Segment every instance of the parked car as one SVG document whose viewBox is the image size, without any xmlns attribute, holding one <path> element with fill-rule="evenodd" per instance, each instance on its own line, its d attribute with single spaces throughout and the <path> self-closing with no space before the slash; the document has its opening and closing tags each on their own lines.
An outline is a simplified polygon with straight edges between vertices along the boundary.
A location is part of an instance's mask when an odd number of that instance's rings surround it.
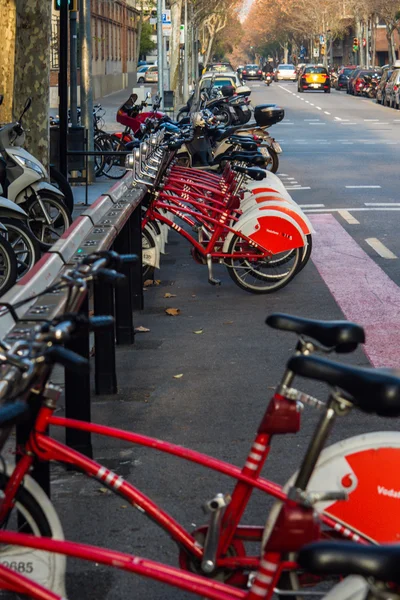
<svg viewBox="0 0 400 600">
<path fill-rule="evenodd" d="M 252 64 L 247 64 L 249 65 L 245 65 L 244 69 L 242 71 L 242 76 L 243 80 L 253 79 L 257 79 L 262 80 L 263 76 L 262 69 L 258 66 L 260 65 Z"/>
<path fill-rule="evenodd" d="M 145 83 L 158 83 L 158 67 L 156 66 L 149 66 L 144 75 Z"/>
<path fill-rule="evenodd" d="M 207 64 L 205 70 L 204 68 L 203 74 L 207 72 L 230 72 L 234 71 L 233 67 L 232 66 L 229 62 L 217 62 L 213 63 L 209 63 Z"/>
<path fill-rule="evenodd" d="M 348 82 L 349 78 L 357 67 L 352 65 L 348 65 L 350 66 L 344 66 L 339 69 L 337 79 L 335 83 L 335 88 L 338 90 L 347 89 Z"/>
<path fill-rule="evenodd" d="M 394 69 L 390 77 L 387 82 L 385 90 L 385 100 L 384 105 L 391 107 L 399 108 L 399 97 L 400 75 L 400 69 Z"/>
<path fill-rule="evenodd" d="M 346 92 L 349 94 L 353 95 L 354 94 L 354 90 L 353 86 L 355 81 L 358 76 L 359 72 L 362 70 L 361 67 L 357 67 L 349 76 Z"/>
<path fill-rule="evenodd" d="M 353 94 L 357 96 L 358 95 L 364 95 L 364 90 L 366 86 L 366 77 L 368 77 L 376 79 L 380 77 L 381 73 L 380 69 L 365 69 L 359 71 L 356 77 L 353 82 Z"/>
<path fill-rule="evenodd" d="M 314 91 L 318 90 L 322 90 L 326 93 L 330 93 L 330 77 L 328 72 L 326 68 L 322 66 L 314 65 L 307 65 L 304 69 L 298 80 L 298 92 L 303 92 L 306 90 L 310 90 Z"/>
<path fill-rule="evenodd" d="M 297 79 L 296 70 L 295 66 L 292 64 L 279 64 L 275 72 L 275 81 L 284 80 L 289 80 L 294 81 Z"/>
<path fill-rule="evenodd" d="M 145 74 L 149 68 L 151 66 L 149 65 L 143 65 L 137 69 L 137 83 L 142 84 L 145 82 Z"/>
<path fill-rule="evenodd" d="M 385 105 L 386 88 L 388 80 L 389 80 L 393 72 L 393 68 L 389 67 L 385 67 L 383 71 L 381 79 L 377 88 L 376 97 L 376 102 L 379 104 Z"/>
</svg>

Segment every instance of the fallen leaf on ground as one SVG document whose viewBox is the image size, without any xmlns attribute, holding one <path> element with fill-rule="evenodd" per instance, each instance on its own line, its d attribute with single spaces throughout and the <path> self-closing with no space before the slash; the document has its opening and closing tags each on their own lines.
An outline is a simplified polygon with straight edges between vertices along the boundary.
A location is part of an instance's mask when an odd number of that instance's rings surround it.
<svg viewBox="0 0 400 600">
<path fill-rule="evenodd" d="M 143 284 L 144 287 L 155 286 L 156 286 L 160 285 L 161 281 L 162 280 L 155 280 L 147 279 L 149 280 L 145 280 Z"/>
<path fill-rule="evenodd" d="M 143 326 L 139 326 L 135 328 L 135 332 L 150 332 L 150 329 Z"/>
<path fill-rule="evenodd" d="M 203 329 L 199 329 L 201 330 L 196 330 L 192 332 L 195 334 L 201 334 L 203 333 Z"/>
<path fill-rule="evenodd" d="M 129 506 L 126 505 L 121 505 L 121 508 L 125 509 Z"/>
<path fill-rule="evenodd" d="M 183 374 L 179 374 L 172 376 L 177 379 L 179 379 L 183 377 Z"/>
<path fill-rule="evenodd" d="M 192 297 L 195 298 L 196 296 L 196 294 L 192 294 Z"/>
<path fill-rule="evenodd" d="M 165 311 L 168 315 L 172 316 L 176 316 L 180 314 L 180 312 L 181 312 L 179 308 L 166 308 Z"/>
<path fill-rule="evenodd" d="M 111 492 L 108 488 L 102 487 L 98 489 L 98 491 L 104 494 L 110 494 Z"/>
<path fill-rule="evenodd" d="M 229 324 L 233 324 L 233 321 L 227 321 L 223 323 L 224 325 Z"/>
<path fill-rule="evenodd" d="M 172 294 L 168 292 L 164 294 L 164 298 L 172 298 L 177 296 L 174 294 Z"/>
</svg>

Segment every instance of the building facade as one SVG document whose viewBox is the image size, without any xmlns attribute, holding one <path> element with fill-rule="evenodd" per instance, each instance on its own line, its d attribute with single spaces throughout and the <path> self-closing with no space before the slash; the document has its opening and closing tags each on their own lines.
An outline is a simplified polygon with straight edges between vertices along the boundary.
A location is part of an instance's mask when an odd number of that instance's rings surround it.
<svg viewBox="0 0 400 600">
<path fill-rule="evenodd" d="M 138 20 L 140 14 L 135 0 L 92 0 L 91 4 L 92 14 L 91 18 L 92 52 L 93 98 L 95 99 L 127 87 L 134 87 L 135 83 L 134 78 Z M 50 103 L 51 107 L 58 107 L 58 54 L 59 16 L 58 12 L 53 12 L 52 21 L 51 60 Z M 79 69 L 78 71 L 78 86 L 79 84 Z"/>
</svg>

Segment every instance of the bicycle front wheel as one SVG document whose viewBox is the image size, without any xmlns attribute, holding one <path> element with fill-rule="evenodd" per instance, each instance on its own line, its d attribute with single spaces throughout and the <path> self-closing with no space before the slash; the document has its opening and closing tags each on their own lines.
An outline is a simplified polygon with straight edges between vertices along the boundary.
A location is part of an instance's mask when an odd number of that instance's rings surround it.
<svg viewBox="0 0 400 600">
<path fill-rule="evenodd" d="M 125 165 L 125 154 L 120 156 L 116 155 L 110 155 L 104 154 L 104 160 L 102 170 L 103 174 L 112 179 L 121 179 L 127 172 Z M 103 147 L 104 151 L 108 151 L 121 152 L 125 150 L 125 143 L 115 135 L 105 134 L 98 139 Z"/>
<path fill-rule="evenodd" d="M 59 557 L 52 553 L 20 546 L 2 545 L 0 551 L 0 563 L 46 587 L 58 592 L 60 591 L 58 579 Z M 52 525 L 46 515 L 46 510 L 40 504 L 34 496 L 25 486 L 21 485 L 17 492 L 15 504 L 5 521 L 1 525 L 2 531 L 16 532 L 45 537 L 55 537 Z M 27 598 L 27 596 L 4 590 L 0 590 L 0 600 L 6 600 Z M 0 494 L 3 494 L 9 479 L 8 475 L 0 472 Z M 63 564 L 66 557 L 62 557 Z"/>
<path fill-rule="evenodd" d="M 238 235 L 234 235 L 229 245 L 228 254 L 243 254 L 243 258 L 239 257 L 234 259 L 226 259 L 225 263 L 228 269 L 228 272 L 233 281 L 242 289 L 251 293 L 262 294 L 271 293 L 285 287 L 295 275 L 302 258 L 303 248 L 297 248 L 290 251 L 290 256 L 287 256 L 287 251 L 284 252 L 285 258 L 284 262 L 280 263 L 279 258 L 279 254 L 272 255 L 270 259 L 262 257 L 260 252 L 260 260 L 249 260 L 245 255 L 250 252 L 254 255 L 254 248 L 250 247 L 243 238 Z"/>
</svg>

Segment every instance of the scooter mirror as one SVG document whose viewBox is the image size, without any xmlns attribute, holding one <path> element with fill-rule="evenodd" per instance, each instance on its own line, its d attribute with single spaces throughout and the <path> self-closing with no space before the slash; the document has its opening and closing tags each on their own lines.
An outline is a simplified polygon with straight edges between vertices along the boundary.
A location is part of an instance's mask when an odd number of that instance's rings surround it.
<svg viewBox="0 0 400 600">
<path fill-rule="evenodd" d="M 21 122 L 24 115 L 31 106 L 32 102 L 32 98 L 30 97 L 28 97 L 25 103 L 25 105 L 23 110 L 21 114 L 18 122 Z"/>
</svg>

